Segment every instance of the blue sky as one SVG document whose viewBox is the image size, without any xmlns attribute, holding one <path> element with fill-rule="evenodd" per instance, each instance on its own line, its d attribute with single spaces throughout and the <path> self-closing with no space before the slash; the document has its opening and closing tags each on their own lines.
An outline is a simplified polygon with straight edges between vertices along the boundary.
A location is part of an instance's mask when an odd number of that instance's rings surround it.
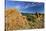
<svg viewBox="0 0 46 31">
<path fill-rule="evenodd" d="M 19 11 L 23 13 L 35 13 L 37 11 L 39 13 L 44 13 L 44 3 L 42 2 L 31 2 L 19 1 L 7 1 L 6 4 L 6 8 L 15 8 Z"/>
</svg>

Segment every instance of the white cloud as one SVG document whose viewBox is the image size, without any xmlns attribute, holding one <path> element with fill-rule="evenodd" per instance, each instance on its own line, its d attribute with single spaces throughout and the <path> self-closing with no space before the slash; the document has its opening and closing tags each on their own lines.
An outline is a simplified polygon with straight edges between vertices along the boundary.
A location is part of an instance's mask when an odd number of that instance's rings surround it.
<svg viewBox="0 0 46 31">
<path fill-rule="evenodd" d="M 37 5 L 35 4 L 32 5 L 28 4 L 24 7 L 22 8 L 25 9 L 29 7 L 33 7 Z"/>
</svg>

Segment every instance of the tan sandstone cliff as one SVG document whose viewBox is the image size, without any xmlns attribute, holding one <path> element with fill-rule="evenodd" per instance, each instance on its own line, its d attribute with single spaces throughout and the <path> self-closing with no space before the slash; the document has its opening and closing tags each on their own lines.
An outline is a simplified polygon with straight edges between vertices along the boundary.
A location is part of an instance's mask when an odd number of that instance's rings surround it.
<svg viewBox="0 0 46 31">
<path fill-rule="evenodd" d="M 6 29 L 12 30 L 19 29 L 28 28 L 25 26 L 28 26 L 28 23 L 25 16 L 21 16 L 23 15 L 15 9 L 6 9 L 5 12 L 6 24 Z"/>
</svg>

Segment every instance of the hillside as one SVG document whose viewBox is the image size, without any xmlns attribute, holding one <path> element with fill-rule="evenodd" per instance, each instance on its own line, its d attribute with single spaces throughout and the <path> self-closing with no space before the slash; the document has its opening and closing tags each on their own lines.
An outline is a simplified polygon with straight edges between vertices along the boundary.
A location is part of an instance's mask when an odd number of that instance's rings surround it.
<svg viewBox="0 0 46 31">
<path fill-rule="evenodd" d="M 28 28 L 25 26 L 28 26 L 28 23 L 25 16 L 22 16 L 21 13 L 17 12 L 17 10 L 15 9 L 9 9 L 5 11 L 5 15 L 6 21 L 6 29 L 10 30 L 21 29 Z"/>
<path fill-rule="evenodd" d="M 5 20 L 6 30 L 9 30 L 7 31 L 12 30 L 25 29 L 30 29 L 43 28 L 44 26 L 44 14 L 38 14 L 40 13 L 36 14 L 38 13 L 34 14 L 26 13 L 21 13 L 19 12 L 15 9 L 6 9 L 5 12 Z"/>
</svg>

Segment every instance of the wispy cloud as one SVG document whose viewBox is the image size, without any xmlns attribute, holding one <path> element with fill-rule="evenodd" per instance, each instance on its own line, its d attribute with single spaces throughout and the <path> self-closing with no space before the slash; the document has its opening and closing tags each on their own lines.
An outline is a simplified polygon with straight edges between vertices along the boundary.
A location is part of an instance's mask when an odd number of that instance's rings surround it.
<svg viewBox="0 0 46 31">
<path fill-rule="evenodd" d="M 31 2 L 19 1 L 8 1 L 6 6 L 9 7 L 16 8 L 18 11 L 26 13 L 24 12 L 27 12 L 30 13 L 28 12 L 32 13 L 33 12 L 34 14 L 35 11 L 42 12 L 44 11 L 44 4 L 42 3 Z M 35 10 L 34 12 L 32 11 Z"/>
</svg>

